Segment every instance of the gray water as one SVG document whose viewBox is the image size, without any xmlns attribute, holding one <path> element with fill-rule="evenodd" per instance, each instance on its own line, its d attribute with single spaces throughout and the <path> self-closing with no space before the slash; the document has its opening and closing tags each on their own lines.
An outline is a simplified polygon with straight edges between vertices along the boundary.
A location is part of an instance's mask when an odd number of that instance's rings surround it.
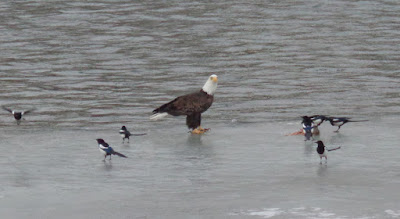
<svg viewBox="0 0 400 219">
<path fill-rule="evenodd" d="M 104 1 L 1 1 L 0 9 L 0 105 L 19 110 L 35 109 L 19 126 L 5 110 L 0 113 L 0 166 L 0 215 L 4 218 L 324 218 L 400 218 L 400 199 L 397 191 L 400 185 L 399 162 L 399 117 L 400 3 L 396 1 L 233 1 L 222 2 L 140 1 Z M 151 123 L 148 119 L 153 109 L 177 96 L 200 89 L 210 74 L 218 74 L 219 82 L 214 104 L 202 117 L 202 125 L 212 130 L 201 137 L 187 134 L 184 116 Z M 345 124 L 337 134 L 328 122 L 321 125 L 321 137 L 328 147 L 343 146 L 338 150 L 330 153 L 328 163 L 320 165 L 315 146 L 300 136 L 284 136 L 300 129 L 300 115 L 324 114 L 370 120 L 366 122 Z M 128 159 L 116 157 L 103 163 L 95 138 L 103 138 L 116 150 L 127 155 Z M 131 132 L 148 134 L 131 138 L 131 143 L 122 144 L 117 131 L 125 124 Z"/>
</svg>

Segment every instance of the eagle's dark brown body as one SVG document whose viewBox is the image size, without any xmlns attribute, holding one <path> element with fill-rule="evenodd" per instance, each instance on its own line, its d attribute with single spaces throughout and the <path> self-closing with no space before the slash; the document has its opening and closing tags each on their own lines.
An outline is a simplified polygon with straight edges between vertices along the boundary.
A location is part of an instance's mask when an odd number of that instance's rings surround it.
<svg viewBox="0 0 400 219">
<path fill-rule="evenodd" d="M 170 102 L 163 105 L 153 111 L 153 114 L 158 113 L 167 113 L 174 116 L 186 115 L 187 117 L 186 122 L 187 126 L 191 129 L 195 129 L 201 125 L 201 113 L 205 112 L 213 103 L 213 96 L 208 94 L 202 90 L 197 92 L 178 97 Z"/>
</svg>

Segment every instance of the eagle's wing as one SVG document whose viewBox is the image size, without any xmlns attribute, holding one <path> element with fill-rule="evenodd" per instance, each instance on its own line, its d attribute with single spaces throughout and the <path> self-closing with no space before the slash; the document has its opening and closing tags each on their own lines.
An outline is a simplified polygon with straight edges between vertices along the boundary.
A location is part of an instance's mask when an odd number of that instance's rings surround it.
<svg viewBox="0 0 400 219">
<path fill-rule="evenodd" d="M 175 99 L 169 102 L 154 110 L 153 113 L 162 113 L 166 112 L 167 113 L 175 116 L 182 115 L 190 115 L 196 113 L 201 113 L 208 109 L 211 105 L 213 101 L 213 97 L 200 92 L 195 92 L 197 93 L 193 93 L 178 97 Z"/>
</svg>

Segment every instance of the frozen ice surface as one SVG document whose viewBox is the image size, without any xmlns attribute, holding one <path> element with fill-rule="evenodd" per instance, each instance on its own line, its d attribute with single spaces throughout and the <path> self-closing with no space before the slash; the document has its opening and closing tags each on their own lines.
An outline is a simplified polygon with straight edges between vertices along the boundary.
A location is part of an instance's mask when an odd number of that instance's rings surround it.
<svg viewBox="0 0 400 219">
<path fill-rule="evenodd" d="M 1 154 L 1 169 L 0 214 L 9 217 L 56 217 L 60 218 L 75 217 L 166 217 L 170 218 L 201 217 L 248 217 L 255 216 L 267 218 L 352 218 L 397 217 L 399 197 L 395 191 L 400 182 L 398 154 L 397 118 L 389 118 L 349 125 L 338 133 L 333 132 L 334 128 L 327 124 L 322 124 L 320 137 L 329 145 L 341 145 L 342 149 L 329 153 L 327 164 L 320 165 L 314 143 L 303 141 L 304 136 L 284 136 L 285 132 L 296 130 L 297 126 L 285 122 L 247 123 L 234 125 L 210 123 L 212 130 L 202 136 L 191 135 L 179 128 L 170 130 L 167 126 L 149 131 L 148 135 L 131 138 L 131 143 L 123 145 L 116 130 L 103 130 L 97 131 L 36 129 L 29 131 L 20 126 L 14 126 L 3 132 L 0 146 L 7 151 Z M 127 155 L 127 159 L 116 157 L 102 162 L 103 157 L 98 151 L 95 138 L 103 137 L 116 150 Z"/>
</svg>

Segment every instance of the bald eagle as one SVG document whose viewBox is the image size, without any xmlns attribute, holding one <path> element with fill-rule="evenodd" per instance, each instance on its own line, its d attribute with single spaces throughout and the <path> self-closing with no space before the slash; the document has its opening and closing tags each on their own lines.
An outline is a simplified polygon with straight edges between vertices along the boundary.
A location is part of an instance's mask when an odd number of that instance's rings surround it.
<svg viewBox="0 0 400 219">
<path fill-rule="evenodd" d="M 154 110 L 153 111 L 153 115 L 149 118 L 152 120 L 157 120 L 169 115 L 177 116 L 186 115 L 186 124 L 193 134 L 202 134 L 208 130 L 201 127 L 201 113 L 205 112 L 213 103 L 213 96 L 215 91 L 216 91 L 218 79 L 217 75 L 213 74 L 208 79 L 200 91 L 186 95 L 180 96 Z"/>
</svg>

